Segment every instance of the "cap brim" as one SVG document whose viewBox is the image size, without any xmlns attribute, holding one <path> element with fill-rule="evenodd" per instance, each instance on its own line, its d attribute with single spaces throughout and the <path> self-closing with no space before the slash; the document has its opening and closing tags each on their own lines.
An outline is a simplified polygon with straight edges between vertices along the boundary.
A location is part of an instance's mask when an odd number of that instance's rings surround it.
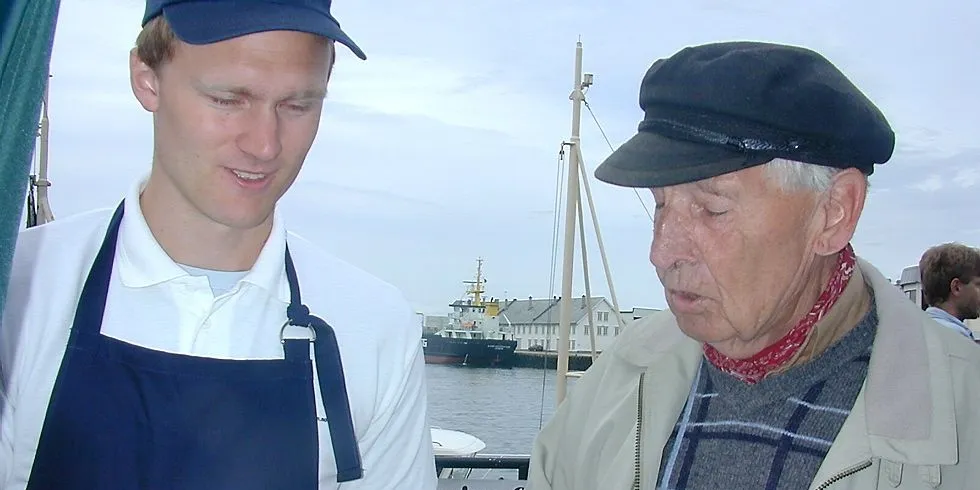
<svg viewBox="0 0 980 490">
<path fill-rule="evenodd" d="M 606 158 L 595 171 L 595 177 L 604 182 L 620 186 L 642 188 L 664 187 L 702 180 L 768 162 L 773 156 L 756 153 L 748 154 L 722 147 L 702 144 L 669 138 L 652 132 L 640 131 Z"/>
<path fill-rule="evenodd" d="M 217 42 L 240 36 L 264 31 L 283 30 L 299 31 L 323 36 L 345 45 L 360 59 L 365 60 L 367 56 L 340 27 L 336 20 L 312 9 L 269 2 L 201 2 L 189 1 L 170 5 L 163 8 L 163 14 L 178 38 L 189 44 L 205 44 Z"/>
</svg>

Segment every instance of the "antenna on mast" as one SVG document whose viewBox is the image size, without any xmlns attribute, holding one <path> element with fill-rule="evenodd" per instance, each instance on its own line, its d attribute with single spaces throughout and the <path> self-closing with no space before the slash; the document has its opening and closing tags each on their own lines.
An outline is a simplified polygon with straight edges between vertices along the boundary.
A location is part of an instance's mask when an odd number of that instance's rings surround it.
<svg viewBox="0 0 980 490">
<path fill-rule="evenodd" d="M 49 127 L 48 108 L 50 73 L 49 78 L 45 85 L 45 89 L 42 97 L 41 116 L 39 130 L 38 156 L 39 160 L 37 175 L 30 175 L 30 187 L 28 195 L 27 226 L 30 227 L 47 223 L 53 221 L 54 217 L 48 198 L 48 187 L 52 186 L 48 178 L 48 143 Z M 34 197 L 36 193 L 36 202 Z"/>
<path fill-rule="evenodd" d="M 482 299 L 481 295 L 486 291 L 483 288 L 485 281 L 482 276 L 482 265 L 484 261 L 482 257 L 477 259 L 478 264 L 475 281 L 464 281 L 464 284 L 469 284 L 472 286 L 468 289 L 467 293 L 472 296 L 472 304 L 478 306 L 482 304 Z"/>
</svg>

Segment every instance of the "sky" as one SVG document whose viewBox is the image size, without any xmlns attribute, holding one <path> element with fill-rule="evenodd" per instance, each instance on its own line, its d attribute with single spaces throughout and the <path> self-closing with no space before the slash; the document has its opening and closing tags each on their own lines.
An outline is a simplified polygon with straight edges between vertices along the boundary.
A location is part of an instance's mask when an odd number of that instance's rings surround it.
<svg viewBox="0 0 980 490">
<path fill-rule="evenodd" d="M 475 273 L 477 257 L 483 257 L 487 294 L 511 299 L 560 295 L 561 246 L 553 255 L 558 150 L 570 135 L 575 44 L 581 38 L 585 70 L 596 77 L 586 96 L 599 124 L 583 111 L 582 150 L 619 307 L 665 307 L 664 293 L 647 258 L 652 225 L 641 202 L 650 196 L 595 181 L 591 172 L 610 151 L 599 130 L 600 126 L 615 147 L 631 137 L 641 116 L 637 103 L 639 81 L 651 63 L 689 45 L 728 40 L 770 41 L 806 46 L 827 56 L 881 108 L 897 134 L 895 156 L 871 176 L 872 189 L 853 242 L 857 252 L 894 280 L 931 245 L 952 240 L 977 245 L 980 240 L 976 201 L 980 176 L 978 130 L 980 71 L 972 61 L 980 41 L 980 3 L 963 0 L 916 1 L 832 0 L 809 2 L 695 0 L 660 1 L 500 0 L 434 1 L 334 0 L 333 12 L 347 33 L 368 53 L 363 62 L 341 46 L 319 133 L 300 177 L 281 203 L 282 214 L 292 230 L 401 289 L 419 313 L 444 315 Z M 144 3 L 132 0 L 62 1 L 51 66 L 50 107 L 50 202 L 56 218 L 117 204 L 134 181 L 148 171 L 152 146 L 151 117 L 138 105 L 129 87 L 127 57 L 139 30 Z M 609 297 L 593 227 L 586 215 L 591 294 Z M 576 250 L 574 296 L 584 295 L 580 251 Z"/>
</svg>

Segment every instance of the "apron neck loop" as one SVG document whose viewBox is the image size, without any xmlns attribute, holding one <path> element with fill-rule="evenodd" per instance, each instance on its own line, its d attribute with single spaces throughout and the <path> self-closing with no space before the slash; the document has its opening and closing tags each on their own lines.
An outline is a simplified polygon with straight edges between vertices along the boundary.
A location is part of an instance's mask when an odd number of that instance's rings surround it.
<svg viewBox="0 0 980 490">
<path fill-rule="evenodd" d="M 309 328 L 313 334 L 314 353 L 318 382 L 335 457 L 338 483 L 360 479 L 363 475 L 363 468 L 350 408 L 339 347 L 334 330 L 326 321 L 310 313 L 309 308 L 302 303 L 297 275 L 287 244 L 285 251 L 285 263 L 290 292 L 290 303 L 287 308 L 287 324 Z"/>
</svg>

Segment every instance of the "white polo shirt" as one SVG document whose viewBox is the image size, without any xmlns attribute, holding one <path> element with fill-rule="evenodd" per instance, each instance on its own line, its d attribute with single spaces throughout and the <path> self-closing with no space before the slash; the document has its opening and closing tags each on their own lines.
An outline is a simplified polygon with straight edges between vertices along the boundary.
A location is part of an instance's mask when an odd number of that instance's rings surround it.
<svg viewBox="0 0 980 490">
<path fill-rule="evenodd" d="M 428 421 L 420 327 L 410 306 L 396 288 L 342 261 L 300 237 L 286 231 L 278 214 L 270 237 L 253 268 L 224 292 L 214 295 L 206 275 L 195 275 L 171 260 L 154 239 L 140 211 L 137 197 L 146 179 L 139 180 L 128 193 L 119 235 L 102 334 L 148 348 L 187 355 L 241 359 L 283 358 L 279 336 L 290 294 L 283 263 L 286 239 L 296 268 L 303 302 L 335 329 L 343 363 L 355 430 L 362 455 L 364 478 L 338 485 L 327 423 L 320 421 L 320 489 L 435 489 L 437 484 Z M 66 218 L 21 232 L 13 262 L 0 335 L 0 490 L 20 490 L 26 488 L 52 390 L 60 367 L 81 288 L 105 234 L 113 208 Z M 318 416 L 324 414 L 317 392 Z"/>
</svg>

